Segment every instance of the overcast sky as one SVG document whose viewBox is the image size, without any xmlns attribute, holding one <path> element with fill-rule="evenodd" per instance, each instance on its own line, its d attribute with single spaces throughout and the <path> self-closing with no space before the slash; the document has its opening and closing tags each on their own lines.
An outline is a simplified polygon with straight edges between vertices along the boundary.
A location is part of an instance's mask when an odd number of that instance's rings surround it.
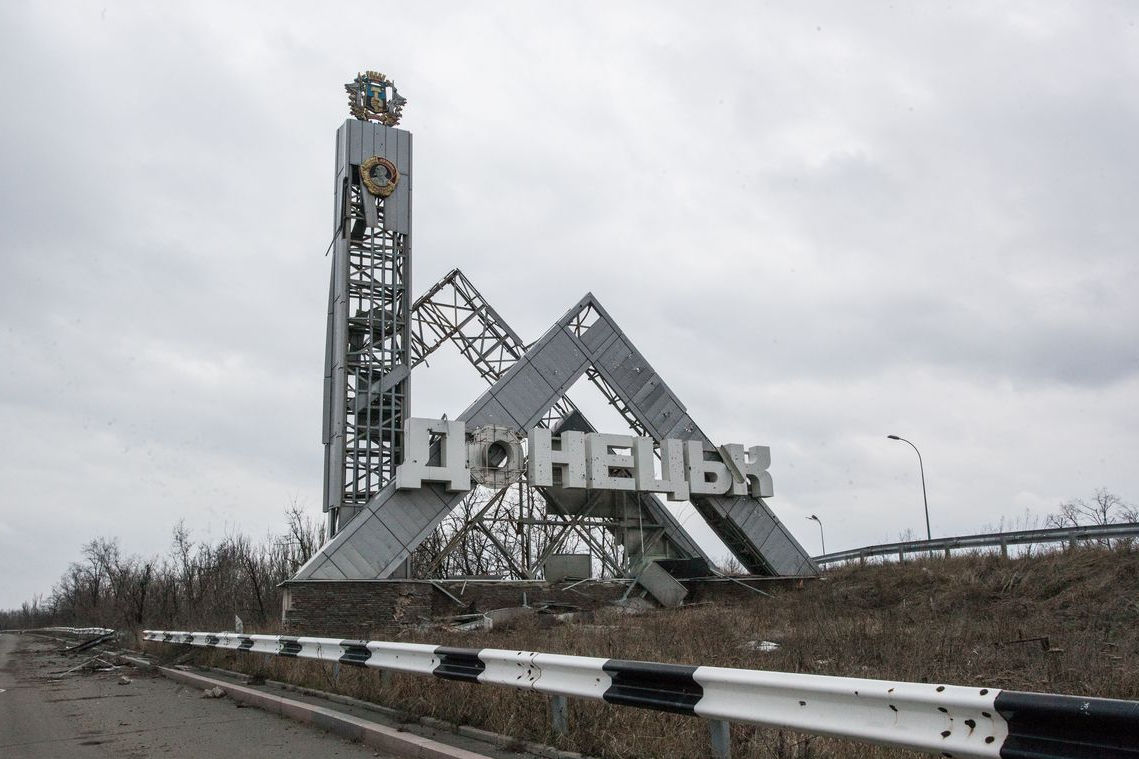
<svg viewBox="0 0 1139 759">
<path fill-rule="evenodd" d="M 925 533 L 916 455 L 888 432 L 912 439 L 923 451 L 934 535 L 963 534 L 1041 514 L 1102 486 L 1139 501 L 1139 255 L 1139 6 L 1128 2 L 898 3 L 267 3 L 236 10 L 233 3 L 8 2 L 0 4 L 0 450 L 0 609 L 46 592 L 90 538 L 118 536 L 126 553 L 163 554 L 180 517 L 202 538 L 279 530 L 293 498 L 319 516 L 321 399 L 335 131 L 347 116 L 342 84 L 367 67 L 388 72 L 409 101 L 402 126 L 415 133 L 414 291 L 459 266 L 524 337 L 532 340 L 587 291 L 593 291 L 715 440 L 771 446 L 776 512 L 813 554 L 820 549 L 812 512 L 821 517 L 830 551 Z M 483 386 L 458 360 L 443 356 L 413 381 L 416 415 L 458 414 Z M 682 513 L 702 541 L 710 533 Z"/>
</svg>

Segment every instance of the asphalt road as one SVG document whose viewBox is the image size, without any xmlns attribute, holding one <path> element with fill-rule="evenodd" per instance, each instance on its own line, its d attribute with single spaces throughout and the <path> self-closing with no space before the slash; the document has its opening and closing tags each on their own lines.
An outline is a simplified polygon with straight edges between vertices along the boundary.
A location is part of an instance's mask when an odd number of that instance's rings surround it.
<svg viewBox="0 0 1139 759">
<path fill-rule="evenodd" d="M 228 698 L 205 699 L 199 690 L 127 668 L 106 672 L 81 672 L 59 675 L 89 658 L 82 653 L 68 658 L 59 653 L 62 643 L 30 635 L 0 634 L 0 758 L 59 759 L 174 757 L 263 757 L 277 759 L 317 757 L 367 757 L 390 756 L 257 709 L 240 707 Z M 132 680 L 129 684 L 119 684 L 123 673 Z"/>
</svg>

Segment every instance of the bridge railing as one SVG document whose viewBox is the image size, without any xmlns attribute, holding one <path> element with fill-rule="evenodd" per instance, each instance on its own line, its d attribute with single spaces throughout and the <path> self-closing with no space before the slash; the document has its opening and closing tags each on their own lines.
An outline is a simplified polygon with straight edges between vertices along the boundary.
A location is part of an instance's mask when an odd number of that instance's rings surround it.
<svg viewBox="0 0 1139 759">
<path fill-rule="evenodd" d="M 908 541 L 876 545 L 825 554 L 812 559 L 819 565 L 882 556 L 895 556 L 902 560 L 906 555 L 943 551 L 947 557 L 954 549 L 988 547 L 1000 547 L 1003 555 L 1007 555 L 1008 547 L 1012 545 L 1055 543 L 1067 543 L 1074 546 L 1080 541 L 1093 540 L 1107 540 L 1139 537 L 1139 522 L 1054 528 L 990 533 L 925 540 Z"/>
<path fill-rule="evenodd" d="M 469 649 L 396 642 L 284 636 L 146 630 L 145 640 L 300 658 L 530 690 L 552 696 L 555 727 L 565 732 L 566 696 L 696 716 L 711 720 L 714 756 L 729 757 L 728 723 L 740 722 L 899 747 L 950 757 L 1011 757 L 1060 759 L 1066 757 L 1139 758 L 1139 702 L 1020 692 L 992 688 L 837 677 L 702 666 L 690 666 L 496 649 Z"/>
</svg>

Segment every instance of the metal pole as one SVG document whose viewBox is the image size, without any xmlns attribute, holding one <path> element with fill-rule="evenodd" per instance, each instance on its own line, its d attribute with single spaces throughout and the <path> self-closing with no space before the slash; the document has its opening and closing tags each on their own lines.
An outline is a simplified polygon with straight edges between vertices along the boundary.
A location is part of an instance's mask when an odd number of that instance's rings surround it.
<svg viewBox="0 0 1139 759">
<path fill-rule="evenodd" d="M 822 522 L 816 515 L 812 515 L 806 518 L 817 522 L 819 527 L 820 533 L 820 539 L 822 550 L 822 554 L 825 555 L 826 554 L 825 541 Z"/>
<path fill-rule="evenodd" d="M 731 755 L 731 745 L 730 722 L 723 720 L 710 720 L 709 725 L 712 753 L 713 759 L 730 759 Z"/>
<path fill-rule="evenodd" d="M 564 736 L 568 734 L 568 723 L 569 719 L 568 708 L 568 700 L 565 695 L 553 694 L 550 699 L 550 710 L 552 727 L 557 734 Z"/>
<path fill-rule="evenodd" d="M 896 435 L 887 435 L 888 439 L 899 440 L 905 442 L 911 446 L 917 454 L 919 461 L 919 469 L 921 476 L 926 525 L 927 529 L 927 539 L 931 540 L 932 538 L 930 527 L 929 513 L 928 508 L 928 502 L 924 477 L 924 467 L 920 451 L 911 441 Z"/>
</svg>

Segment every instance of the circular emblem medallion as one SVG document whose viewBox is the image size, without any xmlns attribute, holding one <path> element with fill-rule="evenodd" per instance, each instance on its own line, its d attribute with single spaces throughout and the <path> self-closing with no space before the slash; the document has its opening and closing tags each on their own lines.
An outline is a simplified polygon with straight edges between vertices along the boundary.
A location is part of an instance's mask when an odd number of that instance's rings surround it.
<svg viewBox="0 0 1139 759">
<path fill-rule="evenodd" d="M 400 174 L 394 163 L 384 157 L 373 155 L 365 160 L 360 168 L 361 181 L 372 194 L 382 198 L 387 198 L 393 193 L 400 178 Z"/>
</svg>

